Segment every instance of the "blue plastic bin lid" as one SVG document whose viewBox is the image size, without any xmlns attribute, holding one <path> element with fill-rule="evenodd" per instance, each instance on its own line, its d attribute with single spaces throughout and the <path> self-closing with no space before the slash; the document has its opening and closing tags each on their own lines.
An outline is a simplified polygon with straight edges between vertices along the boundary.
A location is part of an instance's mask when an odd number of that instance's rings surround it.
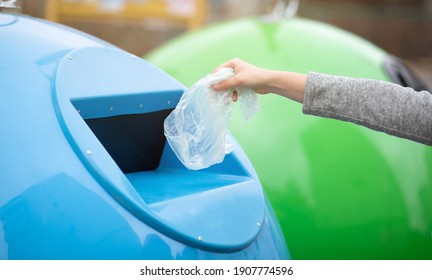
<svg viewBox="0 0 432 280">
<path fill-rule="evenodd" d="M 164 234 L 188 245 L 206 250 L 225 252 L 231 252 L 243 249 L 253 242 L 259 233 L 265 214 L 265 201 L 262 188 L 248 160 L 240 148 L 236 149 L 223 163 L 202 171 L 192 171 L 186 170 L 160 136 L 164 114 L 168 114 L 178 102 L 184 90 L 183 86 L 164 72 L 138 57 L 117 49 L 101 47 L 89 47 L 70 52 L 59 63 L 52 95 L 54 104 L 60 124 L 70 144 L 89 172 L 115 200 L 139 219 Z M 152 160 L 151 168 L 121 168 L 123 164 L 113 156 L 112 148 L 119 154 L 126 150 L 130 151 L 126 144 L 135 145 L 144 158 L 147 152 L 158 159 L 156 163 Z M 127 135 L 110 131 L 115 125 L 120 126 L 133 124 Z M 149 147 L 140 147 L 140 141 L 146 142 L 150 138 Z M 135 129 L 138 133 L 139 137 L 133 141 Z M 129 158 L 135 156 L 131 152 Z"/>
</svg>

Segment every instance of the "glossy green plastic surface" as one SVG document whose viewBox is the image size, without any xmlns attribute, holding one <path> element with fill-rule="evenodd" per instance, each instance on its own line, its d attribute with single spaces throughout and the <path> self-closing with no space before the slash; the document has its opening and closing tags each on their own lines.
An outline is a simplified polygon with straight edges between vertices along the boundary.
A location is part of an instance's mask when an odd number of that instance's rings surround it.
<svg viewBox="0 0 432 280">
<path fill-rule="evenodd" d="M 349 123 L 304 115 L 301 105 L 275 95 L 260 96 L 261 110 L 249 122 L 245 122 L 235 105 L 231 126 L 232 132 L 251 160 L 267 193 L 281 224 L 291 254 L 294 259 L 432 259 L 432 149 L 424 145 L 394 137 Z M 188 87 L 221 63 L 234 57 L 238 57 L 261 67 L 306 73 L 310 71 L 349 76 L 389 80 L 382 66 L 386 53 L 363 39 L 329 25 L 304 19 L 295 18 L 274 23 L 265 23 L 259 19 L 245 19 L 214 25 L 175 39 L 147 55 L 146 59 L 160 67 Z"/>
</svg>

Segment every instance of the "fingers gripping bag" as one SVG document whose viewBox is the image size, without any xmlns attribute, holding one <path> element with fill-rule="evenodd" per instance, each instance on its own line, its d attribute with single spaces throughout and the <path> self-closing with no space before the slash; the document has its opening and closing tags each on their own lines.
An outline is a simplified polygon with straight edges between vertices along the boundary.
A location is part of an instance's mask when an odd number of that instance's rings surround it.
<svg viewBox="0 0 432 280">
<path fill-rule="evenodd" d="M 226 137 L 229 131 L 229 126 L 233 104 L 232 97 L 234 89 L 223 91 L 216 91 L 212 89 L 212 85 L 224 80 L 228 79 L 235 75 L 232 68 L 220 68 L 219 70 L 202 78 L 183 93 L 182 97 L 176 107 L 164 121 L 164 133 L 170 146 L 178 158 L 188 169 L 195 170 L 206 168 L 214 164 L 222 162 L 226 154 L 230 153 L 234 148 L 233 144 L 228 143 Z M 237 88 L 238 100 L 244 118 L 248 119 L 254 115 L 259 109 L 259 104 L 257 94 L 252 90 L 244 88 Z"/>
</svg>

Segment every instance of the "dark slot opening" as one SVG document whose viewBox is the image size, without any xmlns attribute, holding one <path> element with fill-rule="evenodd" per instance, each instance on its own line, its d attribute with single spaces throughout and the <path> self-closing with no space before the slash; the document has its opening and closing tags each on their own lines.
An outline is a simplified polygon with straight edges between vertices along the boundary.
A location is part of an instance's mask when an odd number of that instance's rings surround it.
<svg viewBox="0 0 432 280">
<path fill-rule="evenodd" d="M 142 171 L 154 170 L 158 167 L 166 140 L 164 135 L 163 124 L 164 120 L 172 110 L 171 109 L 142 114 L 133 114 L 114 116 L 101 118 L 85 119 L 87 124 L 120 168 L 125 173 L 130 173 Z"/>
<path fill-rule="evenodd" d="M 417 91 L 425 90 L 431 92 L 430 88 L 426 84 L 423 80 L 416 75 L 402 60 L 396 57 L 392 56 L 388 56 L 384 63 L 384 68 L 390 77 L 391 81 L 405 87 L 410 87 Z"/>
</svg>

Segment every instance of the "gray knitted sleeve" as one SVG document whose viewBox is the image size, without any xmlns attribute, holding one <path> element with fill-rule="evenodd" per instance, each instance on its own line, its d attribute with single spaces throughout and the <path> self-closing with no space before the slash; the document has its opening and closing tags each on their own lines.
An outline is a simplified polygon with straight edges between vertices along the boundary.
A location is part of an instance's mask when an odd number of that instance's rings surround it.
<svg viewBox="0 0 432 280">
<path fill-rule="evenodd" d="M 374 80 L 334 76 L 312 72 L 308 74 L 303 105 L 303 113 L 352 122 L 376 130 L 429 145 L 432 145 L 432 94 L 426 91 L 418 92 L 410 88 L 406 88 L 392 83 Z"/>
</svg>

